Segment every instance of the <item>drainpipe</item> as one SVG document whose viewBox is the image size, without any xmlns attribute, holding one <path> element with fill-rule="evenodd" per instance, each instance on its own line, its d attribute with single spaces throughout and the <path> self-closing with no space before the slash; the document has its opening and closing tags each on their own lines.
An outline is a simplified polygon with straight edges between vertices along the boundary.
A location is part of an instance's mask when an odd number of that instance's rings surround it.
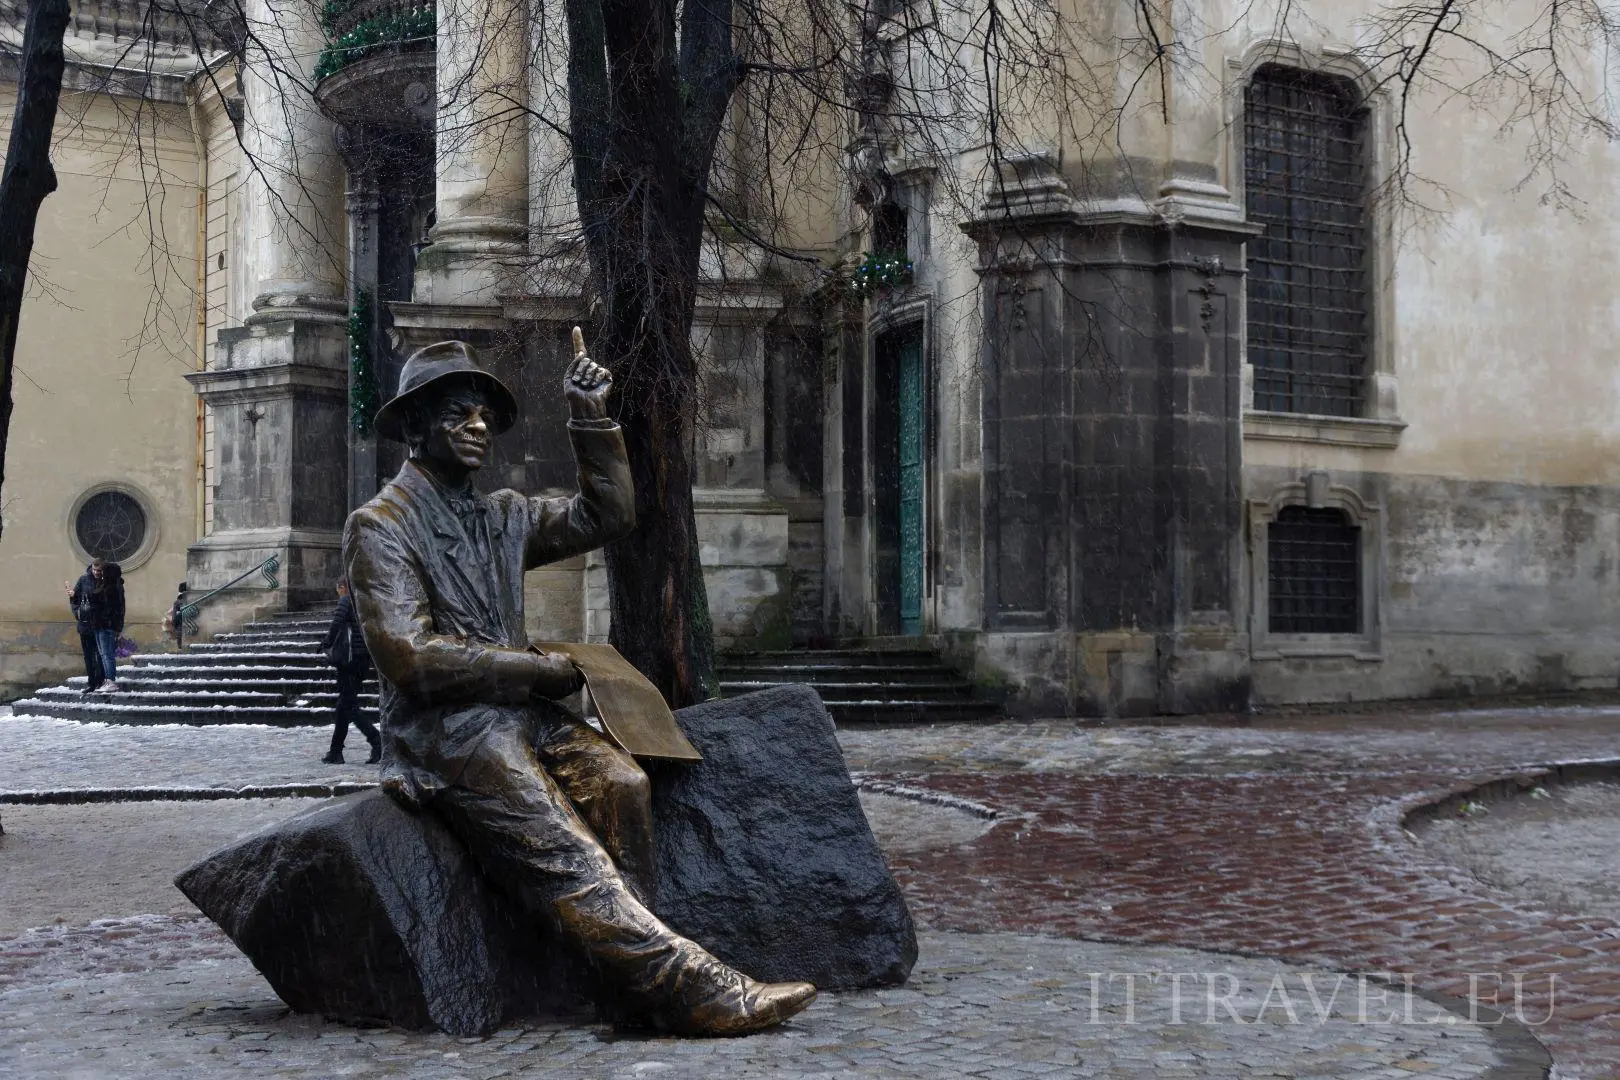
<svg viewBox="0 0 1620 1080">
<path fill-rule="evenodd" d="M 195 311 L 196 329 L 197 371 L 207 367 L 207 215 L 209 173 L 207 149 L 202 133 L 197 100 L 197 73 L 187 79 L 185 94 L 192 136 L 197 157 Z M 206 525 L 206 408 L 200 395 L 196 402 L 195 437 L 195 494 L 194 539 L 199 540 L 205 535 Z M 199 71 L 206 71 L 205 63 Z"/>
</svg>

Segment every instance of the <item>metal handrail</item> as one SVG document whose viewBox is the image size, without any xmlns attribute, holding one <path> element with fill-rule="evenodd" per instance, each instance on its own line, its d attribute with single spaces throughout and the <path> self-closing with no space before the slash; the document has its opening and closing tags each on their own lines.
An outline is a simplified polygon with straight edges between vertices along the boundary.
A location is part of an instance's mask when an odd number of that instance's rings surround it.
<svg viewBox="0 0 1620 1080">
<path fill-rule="evenodd" d="M 257 573 L 262 573 L 265 579 L 267 590 L 272 591 L 281 587 L 276 575 L 280 568 L 279 557 L 273 553 L 258 564 L 224 585 L 214 589 L 196 600 L 182 603 L 185 592 L 183 587 L 174 604 L 174 629 L 177 645 L 182 647 L 184 634 L 196 635 L 200 629 L 196 620 L 200 607 L 219 594 L 231 588 Z"/>
</svg>

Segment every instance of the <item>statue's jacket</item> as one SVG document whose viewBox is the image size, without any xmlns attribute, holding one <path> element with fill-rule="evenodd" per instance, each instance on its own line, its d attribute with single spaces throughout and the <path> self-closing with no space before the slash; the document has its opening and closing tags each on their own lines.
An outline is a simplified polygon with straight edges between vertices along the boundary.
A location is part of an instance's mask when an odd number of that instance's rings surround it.
<svg viewBox="0 0 1620 1080">
<path fill-rule="evenodd" d="M 568 427 L 579 469 L 579 492 L 571 497 L 527 497 L 510 490 L 475 495 L 476 511 L 486 522 L 489 558 L 480 562 L 477 547 L 436 481 L 412 460 L 376 496 L 349 516 L 342 539 L 345 568 L 380 684 L 384 788 L 407 804 L 420 804 L 457 779 L 468 758 L 497 723 L 526 723 L 528 699 L 543 661 L 529 646 L 524 626 L 523 575 L 526 570 L 584 553 L 629 533 L 635 522 L 634 494 L 621 428 L 610 422 L 571 421 Z"/>
</svg>

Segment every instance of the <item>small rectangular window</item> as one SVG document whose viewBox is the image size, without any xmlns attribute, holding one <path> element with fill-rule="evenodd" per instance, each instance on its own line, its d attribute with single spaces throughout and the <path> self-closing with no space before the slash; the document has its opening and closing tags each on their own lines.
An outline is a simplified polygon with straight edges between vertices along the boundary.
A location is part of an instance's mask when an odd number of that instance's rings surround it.
<svg viewBox="0 0 1620 1080">
<path fill-rule="evenodd" d="M 1341 509 L 1292 506 L 1282 508 L 1267 533 L 1269 624 L 1270 633 L 1352 634 L 1361 632 L 1361 531 Z"/>
</svg>

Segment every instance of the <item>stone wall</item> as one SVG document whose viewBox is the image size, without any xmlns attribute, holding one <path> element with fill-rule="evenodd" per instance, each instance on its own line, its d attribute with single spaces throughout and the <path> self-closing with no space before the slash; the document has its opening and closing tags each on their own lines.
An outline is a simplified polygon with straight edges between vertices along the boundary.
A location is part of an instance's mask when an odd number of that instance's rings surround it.
<svg viewBox="0 0 1620 1080">
<path fill-rule="evenodd" d="M 1620 627 L 1613 614 L 1620 609 L 1620 490 L 1608 487 L 1543 486 L 1425 476 L 1334 473 L 1331 480 L 1357 492 L 1382 513 L 1374 567 L 1381 567 L 1371 613 L 1377 632 L 1363 648 L 1269 649 L 1257 638 L 1252 672 L 1257 703 L 1380 699 L 1613 688 L 1620 684 Z M 1253 470 L 1251 485 L 1287 483 L 1282 470 Z"/>
</svg>

